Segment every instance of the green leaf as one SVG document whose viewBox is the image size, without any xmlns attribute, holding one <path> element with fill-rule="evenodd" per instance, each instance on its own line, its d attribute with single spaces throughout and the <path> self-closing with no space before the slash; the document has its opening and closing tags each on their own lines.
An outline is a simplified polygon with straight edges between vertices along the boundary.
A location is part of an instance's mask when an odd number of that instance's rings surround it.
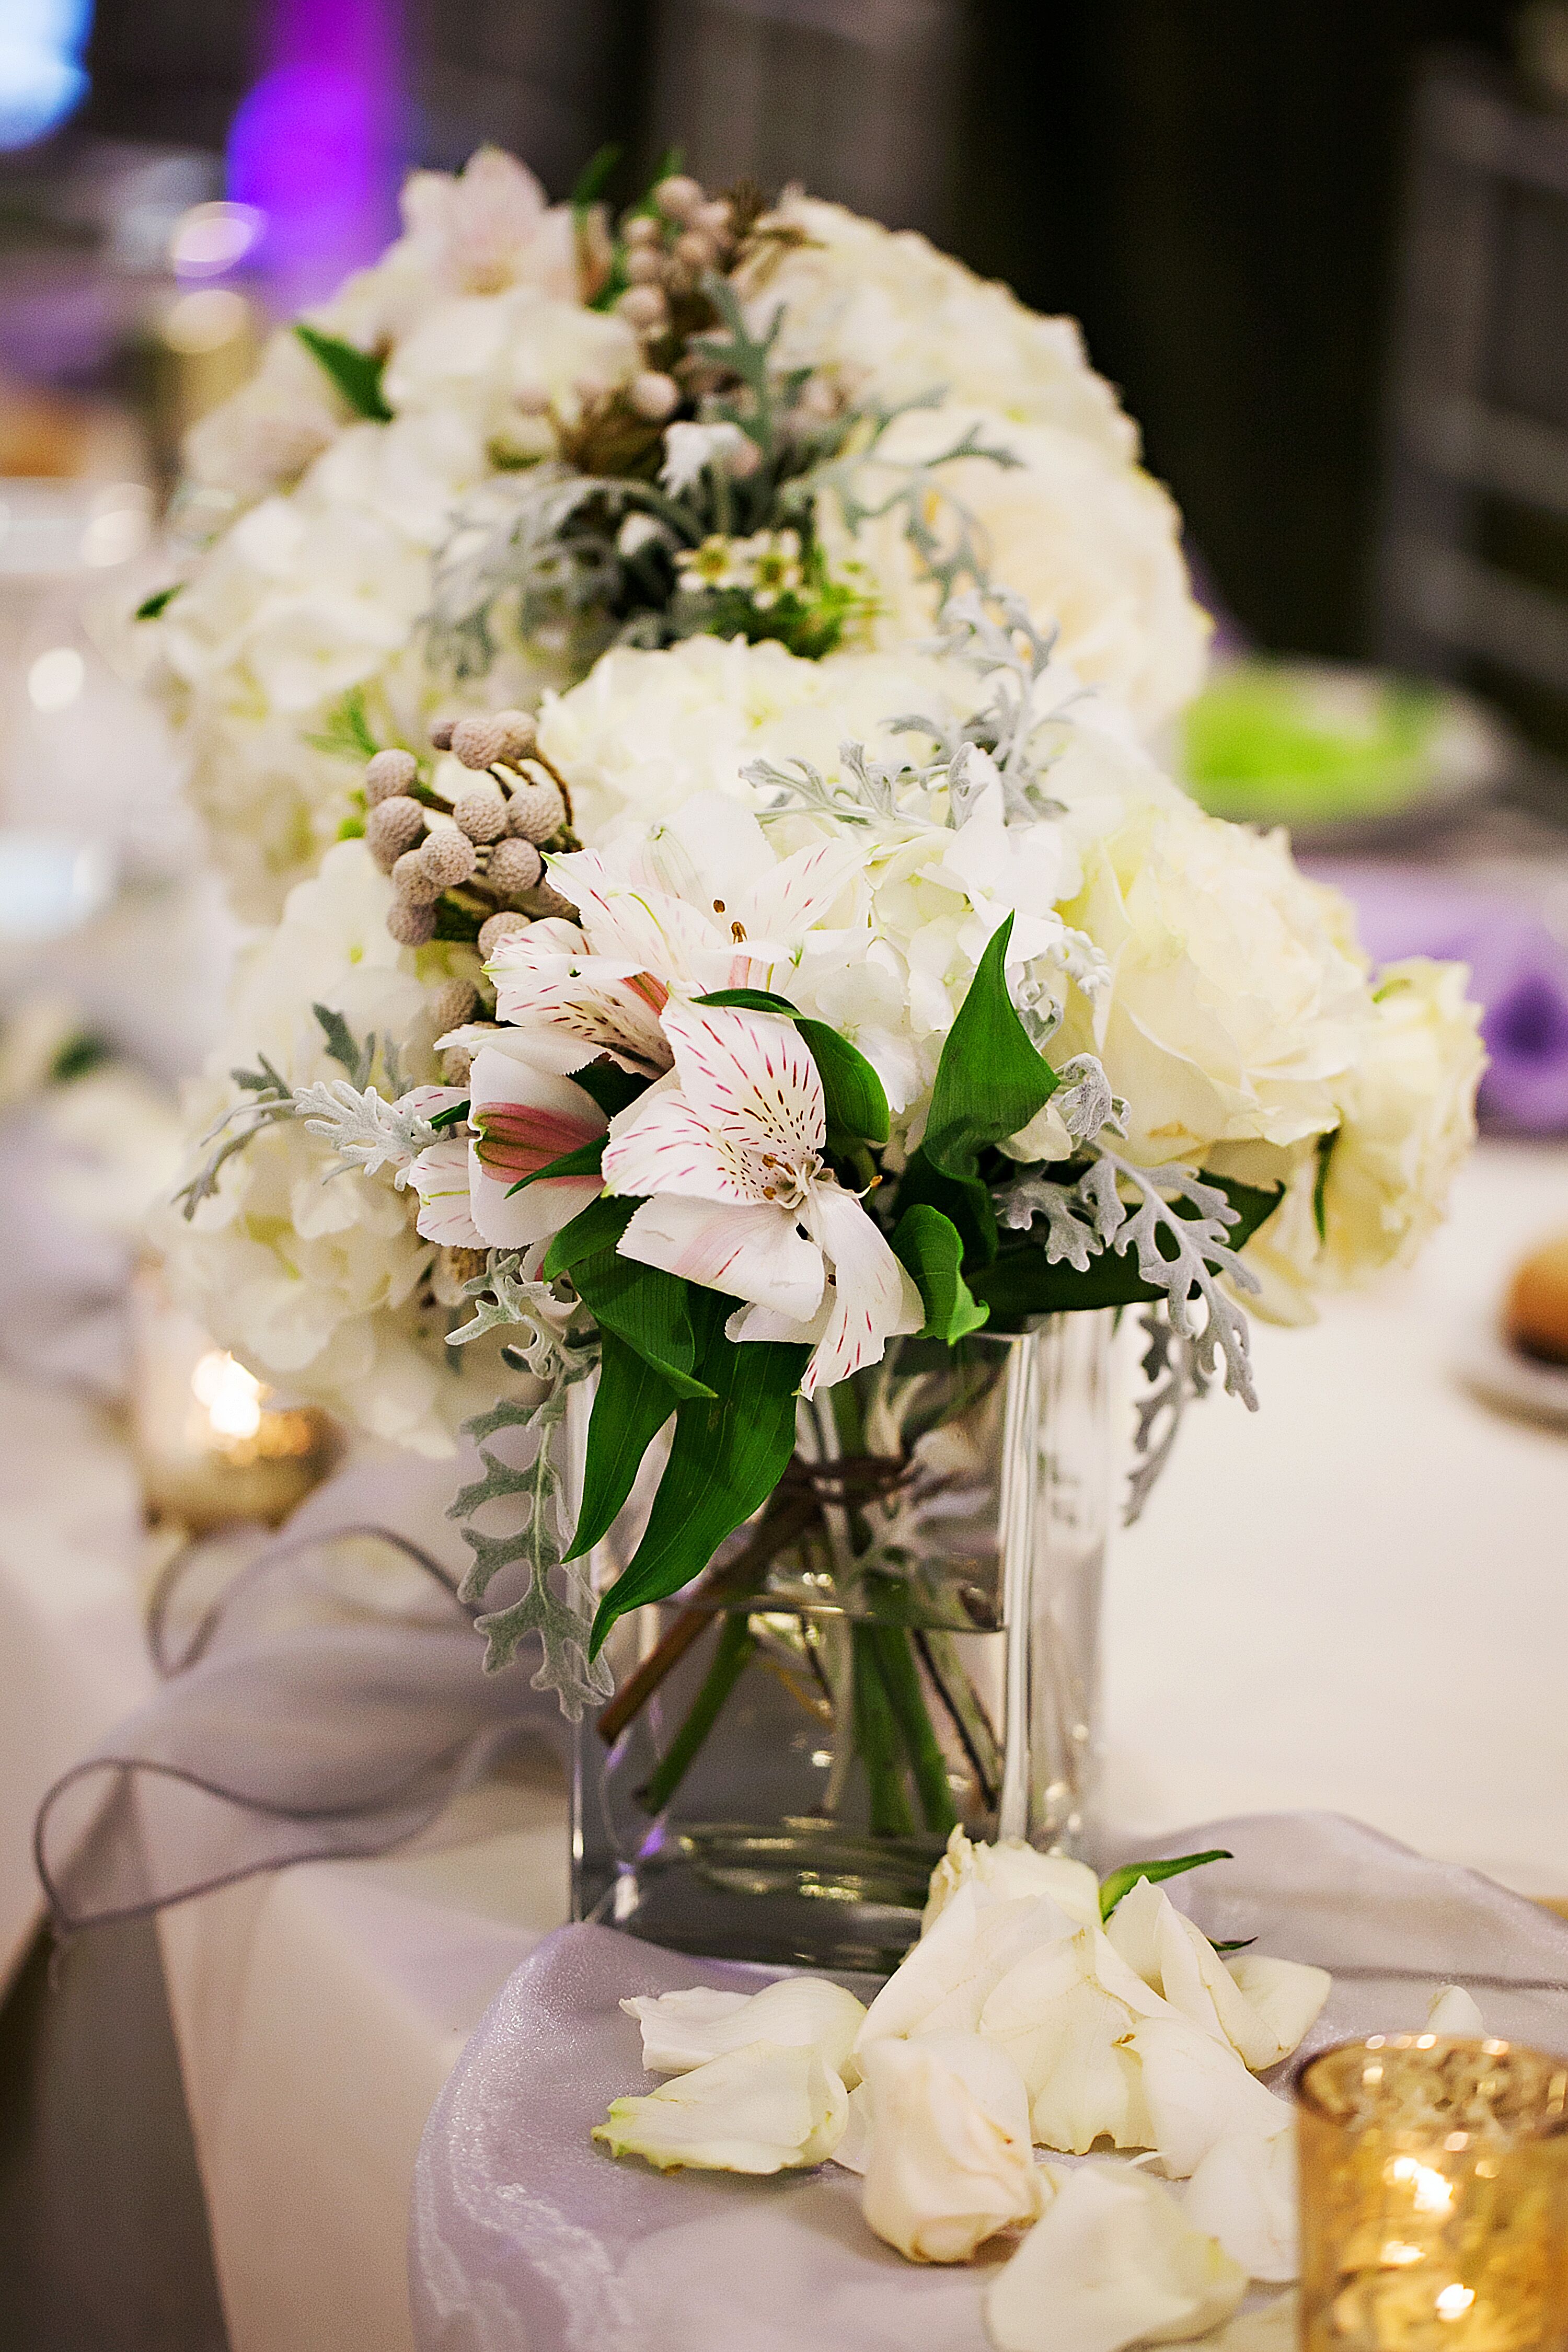
<svg viewBox="0 0 1568 2352">
<path fill-rule="evenodd" d="M 600 1174 L 605 1138 L 599 1136 L 547 1163 L 539 1169 L 525 1174 L 508 1188 L 507 1199 L 540 1181 Z"/>
<path fill-rule="evenodd" d="M 1110 1874 L 1100 1883 L 1101 1924 L 1107 1923 L 1119 1904 L 1139 1881 L 1144 1877 L 1156 1884 L 1210 1863 L 1234 1858 L 1229 1850 L 1211 1850 L 1173 1858 L 1129 1864 Z"/>
<path fill-rule="evenodd" d="M 736 1303 L 710 1291 L 701 1295 L 704 1339 L 701 1370 L 713 1387 L 710 1400 L 683 1402 L 678 1410 L 672 1447 L 642 1541 L 629 1566 L 599 1602 L 589 1654 L 595 1656 L 615 1622 L 627 1611 L 676 1593 L 705 1568 L 721 1544 L 771 1496 L 795 1451 L 795 1396 L 811 1352 L 807 1347 L 772 1342 L 731 1343 L 724 1338 L 724 1319 Z"/>
<path fill-rule="evenodd" d="M 622 156 L 623 149 L 616 142 L 606 142 L 596 151 L 581 171 L 571 191 L 569 201 L 574 212 L 582 212 L 601 197 Z"/>
<path fill-rule="evenodd" d="M 700 997 L 694 1001 L 701 1004 L 721 1008 L 748 1010 L 776 1014 L 795 1021 L 800 1018 L 797 1009 L 789 1000 L 768 992 L 742 988 L 715 992 Z"/>
<path fill-rule="evenodd" d="M 669 1381 L 611 1331 L 603 1333 L 600 1377 L 587 1437 L 583 1497 L 575 1533 L 563 1557 L 574 1559 L 589 1550 L 605 1534 L 629 1496 L 647 1449 L 680 1402 Z"/>
<path fill-rule="evenodd" d="M 1091 1310 L 1153 1301 L 1166 1294 L 1140 1277 L 1135 1255 L 1103 1250 L 1079 1273 L 1065 1263 L 1048 1264 L 1039 1243 L 1024 1240 L 1005 1248 L 994 1262 L 971 1276 L 975 1296 L 989 1305 L 998 1328 L 1037 1315 Z M 1227 1246 L 1239 1250 L 1279 1205 L 1282 1190 L 1249 1186 L 1203 1171 L 1203 1181 L 1222 1189 L 1239 1219 L 1226 1233 Z M 1189 1202 L 1172 1202 L 1174 1214 L 1188 1219 L 1197 1213 Z"/>
<path fill-rule="evenodd" d="M 836 1137 L 852 1139 L 879 1148 L 889 1141 L 890 1120 L 887 1097 L 875 1069 L 855 1046 L 825 1024 L 800 1016 L 795 1024 L 815 1059 L 824 1087 L 830 1149 Z"/>
<path fill-rule="evenodd" d="M 543 1277 L 550 1280 L 573 1272 L 582 1261 L 616 1246 L 639 1203 L 634 1199 L 603 1197 L 592 1202 L 560 1230 L 547 1250 L 542 1267 Z"/>
<path fill-rule="evenodd" d="M 938 1339 L 949 1346 L 986 1323 L 990 1308 L 976 1302 L 962 1274 L 963 1242 L 954 1222 L 931 1205 L 919 1202 L 905 1211 L 891 1235 L 891 1247 L 918 1286 L 926 1309 L 926 1323 L 920 1337 Z"/>
<path fill-rule="evenodd" d="M 462 1123 L 468 1117 L 470 1108 L 470 1102 L 466 1099 L 451 1106 L 430 1118 L 428 1124 L 437 1132 Z"/>
<path fill-rule="evenodd" d="M 994 1211 L 987 1186 L 977 1177 L 961 1181 L 947 1175 L 933 1166 L 922 1148 L 911 1154 L 898 1181 L 896 1206 L 900 1215 L 915 1205 L 928 1203 L 951 1220 L 962 1237 L 964 1252 L 972 1265 L 988 1265 L 997 1254 L 997 1229 Z"/>
<path fill-rule="evenodd" d="M 133 617 L 138 621 L 149 621 L 160 617 L 174 599 L 182 593 L 184 583 L 176 583 L 148 594 L 135 608 Z"/>
<path fill-rule="evenodd" d="M 320 363 L 345 402 L 361 418 L 388 423 L 394 415 L 382 393 L 383 360 L 301 321 L 295 324 L 295 334 Z"/>
<path fill-rule="evenodd" d="M 681 1278 L 621 1255 L 613 1246 L 579 1261 L 571 1270 L 577 1289 L 604 1331 L 614 1332 L 656 1369 L 683 1398 L 710 1399 L 713 1393 L 706 1377 L 696 1377 L 697 1347 L 690 1304 L 700 1294 Z"/>
<path fill-rule="evenodd" d="M 646 1077 L 626 1071 L 607 1059 L 602 1059 L 571 1074 L 572 1081 L 586 1092 L 606 1117 L 612 1118 L 644 1092 L 650 1082 Z"/>
<path fill-rule="evenodd" d="M 979 1150 L 1025 1129 L 1057 1089 L 1058 1076 L 1033 1044 L 1008 995 L 1004 963 L 1014 919 L 1010 914 L 987 945 L 968 992 L 946 1039 L 939 1063 L 923 1142 L 924 1152 L 935 1169 L 962 1181 L 974 1179 Z"/>
<path fill-rule="evenodd" d="M 1326 1190 L 1332 1153 L 1341 1129 L 1335 1129 L 1317 1139 L 1317 1164 L 1312 1200 L 1314 1223 L 1320 1243 L 1326 1243 Z"/>
</svg>

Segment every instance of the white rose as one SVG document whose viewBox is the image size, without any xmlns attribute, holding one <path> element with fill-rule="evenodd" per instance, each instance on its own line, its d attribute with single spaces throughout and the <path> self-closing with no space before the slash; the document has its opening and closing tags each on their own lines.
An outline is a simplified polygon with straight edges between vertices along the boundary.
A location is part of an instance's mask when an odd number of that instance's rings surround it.
<svg viewBox="0 0 1568 2352">
<path fill-rule="evenodd" d="M 614 2155 L 637 2154 L 661 2170 L 685 2167 L 765 2175 L 821 2163 L 833 2153 L 844 2133 L 848 2098 L 841 2080 L 809 2045 L 786 2047 L 759 2041 L 668 2080 L 647 2095 L 624 2097 L 612 2103 L 605 2123 L 595 2126 L 593 2136 L 606 2142 Z"/>
<path fill-rule="evenodd" d="M 1058 1039 L 1062 1055 L 1087 1049 L 1100 1054 L 1114 1090 L 1130 1101 L 1129 1156 L 1144 1165 L 1172 1160 L 1202 1165 L 1215 1145 L 1256 1141 L 1289 1147 L 1335 1125 L 1340 1085 L 1357 1064 L 1373 1014 L 1360 965 L 1337 938 L 1320 893 L 1296 870 L 1282 835 L 1262 837 L 1185 806 L 1140 806 L 1119 828 L 1086 850 L 1086 887 L 1060 911 L 1068 923 L 1087 932 L 1109 961 L 1111 983 L 1090 1003 L 1080 996 L 1071 1003 Z"/>
<path fill-rule="evenodd" d="M 607 391 L 637 372 L 641 349 L 626 321 L 552 298 L 535 289 L 519 288 L 502 296 L 454 298 L 434 309 L 399 346 L 384 373 L 383 390 L 388 404 L 400 415 L 453 412 L 468 419 L 486 440 L 502 431 L 515 417 L 519 395 L 542 396 L 570 420 L 580 412 L 584 385 Z"/>
<path fill-rule="evenodd" d="M 945 406 L 910 412 L 889 429 L 879 448 L 890 466 L 868 470 L 868 496 L 897 486 L 893 467 L 938 457 L 973 426 L 988 447 L 1009 449 L 1020 462 L 1012 467 L 978 457 L 936 467 L 930 481 L 979 524 L 991 577 L 1022 596 L 1041 630 L 1058 629 L 1062 653 L 1084 679 L 1122 702 L 1147 732 L 1191 698 L 1203 680 L 1211 624 L 1191 597 L 1176 507 L 1163 488 L 1126 459 L 1058 425 L 1021 425 L 984 410 Z M 896 508 L 850 538 L 828 499 L 820 517 L 831 559 L 858 562 L 868 571 L 879 605 L 871 641 L 887 646 L 928 634 L 936 621 L 940 592 L 923 574 Z M 957 520 L 952 509 L 946 527 L 939 504 L 934 519 L 939 533 Z"/>
<path fill-rule="evenodd" d="M 1314 1146 L 1300 1150 L 1275 1171 L 1287 1182 L 1286 1198 L 1250 1244 L 1247 1258 L 1264 1280 L 1264 1300 L 1280 1320 L 1310 1320 L 1310 1290 L 1354 1286 L 1386 1266 L 1409 1264 L 1445 1214 L 1451 1181 L 1476 1138 L 1475 1096 L 1486 1058 L 1479 1033 L 1480 1009 L 1466 997 L 1467 968 L 1414 959 L 1386 968 L 1378 977 L 1356 1055 L 1331 1088 L 1338 1123 L 1325 1141 L 1326 1165 Z M 1221 1162 L 1223 1172 L 1248 1174 L 1246 1165 L 1235 1160 Z"/>
<path fill-rule="evenodd" d="M 880 2041 L 867 2054 L 869 2143 L 862 2208 L 870 2229 L 914 2262 L 952 2263 L 970 2261 L 980 2245 L 1000 2231 L 1034 2221 L 1040 2210 L 1045 2184 L 1032 2159 L 1027 2097 L 1023 2084 L 1004 2054 L 973 2035 L 952 2034 L 918 2041 Z"/>
<path fill-rule="evenodd" d="M 775 218 L 805 241 L 760 261 L 745 289 L 749 319 L 759 329 L 783 310 L 776 363 L 817 369 L 837 377 L 848 394 L 894 404 L 942 390 L 951 401 L 984 404 L 1018 421 L 1059 425 L 1129 464 L 1137 458 L 1138 429 L 1122 411 L 1113 388 L 1089 367 L 1077 322 L 1032 313 L 1003 285 L 984 281 L 913 232 L 895 232 L 836 205 L 794 196 L 783 203 Z"/>
<path fill-rule="evenodd" d="M 1056 2192 L 1043 2216 L 986 2291 L 986 2321 L 997 2352 L 1116 2352 L 1134 2342 L 1182 2341 L 1204 2334 L 1235 2312 L 1247 2288 L 1247 2273 L 1209 2235 L 1192 2226 L 1170 2190 L 1141 2170 L 1096 2162 L 1055 2174 Z"/>
<path fill-rule="evenodd" d="M 1100 1924 L 1099 1882 L 1089 1865 L 1068 1857 L 1040 1853 L 1021 1839 L 1005 1839 L 995 1843 L 972 1842 L 960 1823 L 952 1832 L 945 1853 L 931 1874 L 929 1897 L 922 1916 L 921 1933 L 926 1935 L 962 1885 L 974 1882 L 984 1895 L 1001 1901 L 1047 1894 L 1077 1927 Z"/>
</svg>

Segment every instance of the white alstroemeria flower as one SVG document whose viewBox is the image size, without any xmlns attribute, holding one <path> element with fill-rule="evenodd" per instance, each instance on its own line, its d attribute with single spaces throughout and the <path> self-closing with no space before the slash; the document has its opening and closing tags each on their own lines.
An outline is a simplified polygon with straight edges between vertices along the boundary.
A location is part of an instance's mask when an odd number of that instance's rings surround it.
<svg viewBox="0 0 1568 2352">
<path fill-rule="evenodd" d="M 628 1072 L 654 1076 L 668 1069 L 672 1057 L 658 1020 L 669 994 L 665 983 L 630 960 L 593 952 L 578 926 L 553 917 L 508 936 L 486 969 L 496 983 L 498 1018 L 527 1039 L 531 1057 L 567 1073 L 605 1054 Z"/>
<path fill-rule="evenodd" d="M 1432 1997 L 1426 2022 L 1427 2031 L 1442 2035 L 1468 2039 L 1481 2038 L 1486 2031 L 1481 2011 L 1471 1994 L 1459 1985 L 1449 1985 L 1442 1988 Z"/>
<path fill-rule="evenodd" d="M 1089 1865 L 1067 1857 L 1040 1853 L 1021 1838 L 972 1843 L 961 1823 L 952 1832 L 944 1856 L 933 1870 L 921 1925 L 922 1935 L 928 1933 L 962 1885 L 973 1884 L 980 1900 L 1008 1900 L 1047 1894 L 1077 1927 L 1100 1924 L 1099 1884 Z"/>
<path fill-rule="evenodd" d="M 1140 2168 L 1096 2162 L 1054 2172 L 1056 2193 L 1040 2220 L 987 2289 L 985 2309 L 989 2333 L 999 2352 L 1117 2352 L 1132 2343 L 1183 2341 L 1204 2334 L 1234 2314 L 1247 2288 L 1247 2274 L 1213 2239 L 1192 2226 L 1172 2192 Z"/>
<path fill-rule="evenodd" d="M 1129 2041 L 1137 2023 L 1157 2017 L 1165 2006 L 1122 1961 L 1100 1929 L 1090 1927 L 1060 1942 L 1028 1953 L 994 1986 L 980 2015 L 980 2032 L 1009 2054 L 1029 2090 L 1034 2137 L 1039 2144 L 1082 2155 L 1101 2137 L 1121 2148 L 1149 2147 L 1154 2128 L 1143 2095 L 1142 2073 Z"/>
<path fill-rule="evenodd" d="M 1294 2051 L 1321 2011 L 1332 1983 L 1327 1970 L 1266 1956 L 1243 1953 L 1228 1965 L 1192 1921 L 1175 1908 L 1161 1886 L 1141 1878 L 1118 1905 L 1106 1931 L 1119 1953 L 1154 1991 L 1215 2039 L 1235 2048 L 1251 2070 L 1261 2073 Z"/>
<path fill-rule="evenodd" d="M 498 1043 L 487 1046 L 475 1055 L 469 1079 L 471 1139 L 443 1136 L 416 1159 L 406 1176 L 421 1201 L 416 1229 L 429 1239 L 461 1248 L 525 1248 L 550 1237 L 601 1193 L 598 1176 L 552 1178 L 513 1192 L 516 1181 L 605 1134 L 606 1116 L 583 1087 Z"/>
<path fill-rule="evenodd" d="M 815 1344 L 800 1386 L 806 1396 L 882 1358 L 888 1337 L 920 1330 L 925 1317 L 919 1291 L 861 1202 L 823 1169 L 826 1133 L 825 1097 L 815 1061 L 794 1024 L 780 1016 L 670 1003 L 662 1021 L 675 1055 L 675 1070 L 615 1118 L 604 1159 L 604 1183 L 609 1192 L 645 1197 L 618 1244 L 620 1254 L 747 1301 L 726 1323 L 728 1338 Z"/>
<path fill-rule="evenodd" d="M 1157 2015 L 1138 2019 L 1126 2042 L 1140 2065 L 1142 2092 L 1150 2124 L 1149 2139 L 1173 2179 L 1189 2178 L 1220 2141 L 1236 2136 L 1269 2138 L 1292 2126 L 1292 2109 L 1249 2074 L 1237 2053 L 1164 2003 Z"/>
<path fill-rule="evenodd" d="M 754 471 L 761 454 L 755 442 L 738 425 L 727 420 L 707 425 L 679 420 L 665 428 L 665 457 L 658 473 L 662 488 L 677 496 L 693 486 L 710 466 L 739 479 Z"/>
<path fill-rule="evenodd" d="M 813 2048 L 757 2042 L 668 2080 L 649 2095 L 616 2099 L 592 2136 L 607 2142 L 614 2155 L 637 2154 L 661 2170 L 683 2167 L 763 2174 L 819 2164 L 831 2156 L 845 2130 L 848 2097 L 841 2080 Z"/>
<path fill-rule="evenodd" d="M 1293 2124 L 1289 2124 L 1268 2137 L 1239 2133 L 1218 2140 L 1194 2171 L 1183 2198 L 1184 2209 L 1192 2225 L 1216 2239 L 1226 2252 L 1255 2279 L 1281 2284 L 1296 2279 L 1299 2268 L 1296 2145 Z"/>
<path fill-rule="evenodd" d="M 867 2010 L 849 1991 L 823 1979 L 786 1977 L 752 1995 L 701 1988 L 624 2000 L 619 2006 L 641 2025 L 644 2067 L 652 2074 L 675 2074 L 688 2072 L 731 2051 L 763 2040 L 784 2047 L 810 2046 L 850 2088 L 860 2079 L 851 2053 Z"/>
<path fill-rule="evenodd" d="M 1045 2181 L 1033 2162 L 1026 2092 L 1014 2067 L 1001 2052 L 973 2035 L 952 2034 L 915 2041 L 883 2039 L 866 2053 L 870 2135 L 862 2207 L 870 2229 L 914 2262 L 968 2262 L 981 2244 L 1000 2231 L 1034 2221 L 1041 2208 Z"/>
<path fill-rule="evenodd" d="M 868 2048 L 882 2038 L 975 2031 L 990 1992 L 1029 1950 L 1072 1936 L 1072 1924 L 1049 1896 L 983 1902 L 973 1883 L 961 1886 L 931 1929 L 916 1943 L 871 2003 L 856 2045 L 863 2067 Z"/>
</svg>

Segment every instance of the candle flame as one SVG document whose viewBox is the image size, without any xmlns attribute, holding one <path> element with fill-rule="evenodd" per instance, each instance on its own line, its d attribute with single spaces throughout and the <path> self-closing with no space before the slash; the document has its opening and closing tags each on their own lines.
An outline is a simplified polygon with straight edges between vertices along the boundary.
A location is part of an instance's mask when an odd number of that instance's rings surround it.
<svg viewBox="0 0 1568 2352">
<path fill-rule="evenodd" d="M 224 1438 L 241 1441 L 254 1438 L 261 1427 L 263 1386 L 230 1353 L 212 1349 L 199 1360 L 191 1377 L 193 1394 L 205 1409 L 213 1431 Z"/>
</svg>

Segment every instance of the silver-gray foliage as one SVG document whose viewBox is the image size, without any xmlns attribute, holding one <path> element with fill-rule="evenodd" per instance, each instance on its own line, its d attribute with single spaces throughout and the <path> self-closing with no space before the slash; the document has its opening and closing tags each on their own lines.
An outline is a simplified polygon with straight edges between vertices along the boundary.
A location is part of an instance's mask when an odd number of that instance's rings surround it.
<svg viewBox="0 0 1568 2352">
<path fill-rule="evenodd" d="M 358 1089 L 346 1079 L 319 1081 L 294 1093 L 294 1114 L 302 1118 L 308 1131 L 334 1149 L 340 1157 L 330 1176 L 356 1171 L 374 1175 L 385 1167 L 401 1172 L 438 1134 L 429 1121 L 400 1102 L 389 1101 L 373 1088 Z"/>
</svg>

